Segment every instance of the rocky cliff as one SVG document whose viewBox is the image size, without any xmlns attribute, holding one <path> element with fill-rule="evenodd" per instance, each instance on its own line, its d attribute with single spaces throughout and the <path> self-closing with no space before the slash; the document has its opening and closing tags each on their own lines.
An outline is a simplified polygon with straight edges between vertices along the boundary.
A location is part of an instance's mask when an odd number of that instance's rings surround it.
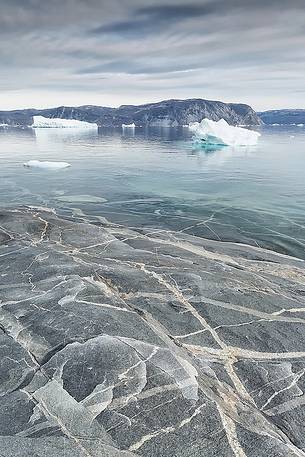
<svg viewBox="0 0 305 457">
<path fill-rule="evenodd" d="M 262 122 L 255 112 L 250 106 L 243 104 L 228 104 L 217 101 L 211 101 L 200 99 L 190 99 L 188 100 L 170 100 L 137 106 L 129 105 L 123 105 L 118 108 L 113 108 L 89 105 L 77 107 L 62 107 L 38 110 L 33 109 L 9 111 L 4 111 L 0 112 L 0 124 L 7 124 L 17 126 L 30 126 L 33 122 L 33 115 L 41 115 L 47 117 L 70 119 L 74 119 L 96 123 L 100 126 L 109 127 L 121 127 L 122 124 L 129 124 L 134 123 L 138 126 L 166 127 L 187 125 L 191 122 L 200 121 L 206 117 L 212 120 L 218 120 L 222 118 L 232 125 L 260 125 Z"/>
</svg>

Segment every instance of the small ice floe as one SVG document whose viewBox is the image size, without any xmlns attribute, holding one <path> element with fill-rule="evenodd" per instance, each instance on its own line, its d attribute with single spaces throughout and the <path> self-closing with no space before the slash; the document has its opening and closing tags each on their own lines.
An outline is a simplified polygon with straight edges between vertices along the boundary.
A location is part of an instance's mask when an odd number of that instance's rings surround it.
<svg viewBox="0 0 305 457">
<path fill-rule="evenodd" d="M 223 119 L 215 121 L 205 118 L 200 123 L 196 122 L 189 125 L 189 129 L 195 134 L 195 140 L 199 140 L 202 144 L 209 145 L 238 146 L 242 146 L 255 145 L 261 135 L 260 133 L 247 129 L 230 125 Z"/>
<path fill-rule="evenodd" d="M 136 125 L 135 127 L 135 123 L 131 123 L 133 124 L 122 124 L 122 129 L 135 129 Z"/>
<path fill-rule="evenodd" d="M 65 162 L 57 162 L 45 161 L 31 160 L 23 164 L 26 167 L 32 168 L 49 169 L 61 169 L 66 168 L 71 166 L 69 163 Z"/>
<path fill-rule="evenodd" d="M 298 124 L 297 123 L 297 127 L 303 127 L 305 125 L 302 123 Z"/>
<path fill-rule="evenodd" d="M 33 116 L 33 124 L 30 126 L 33 128 L 70 128 L 93 129 L 98 129 L 98 125 L 96 123 L 92 123 L 71 119 L 51 118 L 47 118 L 43 116 Z"/>
</svg>

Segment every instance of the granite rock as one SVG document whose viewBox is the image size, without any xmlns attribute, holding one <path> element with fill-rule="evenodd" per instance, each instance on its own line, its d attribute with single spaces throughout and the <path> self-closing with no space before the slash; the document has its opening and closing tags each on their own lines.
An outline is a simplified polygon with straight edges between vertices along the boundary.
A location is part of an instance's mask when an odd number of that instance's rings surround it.
<svg viewBox="0 0 305 457">
<path fill-rule="evenodd" d="M 7 457 L 98 457 L 106 456 L 185 457 L 305 456 L 305 317 L 305 270 L 303 261 L 256 247 L 209 240 L 163 230 L 133 229 L 108 223 L 98 225 L 60 218 L 50 210 L 19 208 L 0 212 L 0 393 L 0 455 Z"/>
</svg>

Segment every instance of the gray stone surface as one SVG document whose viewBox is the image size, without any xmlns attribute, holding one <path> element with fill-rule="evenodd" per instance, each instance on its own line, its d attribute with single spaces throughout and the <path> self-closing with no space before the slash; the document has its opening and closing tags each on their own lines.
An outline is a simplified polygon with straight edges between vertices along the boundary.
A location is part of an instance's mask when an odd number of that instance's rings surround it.
<svg viewBox="0 0 305 457">
<path fill-rule="evenodd" d="M 197 238 L 182 233 L 157 230 L 130 229 L 105 222 L 101 226 L 60 219 L 50 211 L 23 208 L 0 213 L 0 457 L 100 457 L 109 456 L 186 457 L 305 456 L 305 302 L 305 273 L 303 261 L 254 247 Z"/>
</svg>

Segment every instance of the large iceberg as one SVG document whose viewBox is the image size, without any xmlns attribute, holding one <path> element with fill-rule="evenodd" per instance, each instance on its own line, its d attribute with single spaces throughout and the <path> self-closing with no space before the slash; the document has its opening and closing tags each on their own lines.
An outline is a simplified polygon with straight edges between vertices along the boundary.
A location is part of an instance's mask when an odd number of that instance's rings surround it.
<svg viewBox="0 0 305 457">
<path fill-rule="evenodd" d="M 69 163 L 65 162 L 57 162 L 45 161 L 31 160 L 23 164 L 26 167 L 32 168 L 49 169 L 59 169 L 66 168 L 71 166 Z"/>
<path fill-rule="evenodd" d="M 51 118 L 47 118 L 43 116 L 33 116 L 33 121 L 32 128 L 66 128 L 97 129 L 98 125 L 95 123 L 90 123 L 82 121 L 71 119 Z"/>
<path fill-rule="evenodd" d="M 257 142 L 260 135 L 258 132 L 239 127 L 230 126 L 224 119 L 217 121 L 213 121 L 205 117 L 201 122 L 190 123 L 189 128 L 195 135 L 195 139 L 198 140 L 207 145 L 239 146 L 255 145 Z"/>
</svg>

